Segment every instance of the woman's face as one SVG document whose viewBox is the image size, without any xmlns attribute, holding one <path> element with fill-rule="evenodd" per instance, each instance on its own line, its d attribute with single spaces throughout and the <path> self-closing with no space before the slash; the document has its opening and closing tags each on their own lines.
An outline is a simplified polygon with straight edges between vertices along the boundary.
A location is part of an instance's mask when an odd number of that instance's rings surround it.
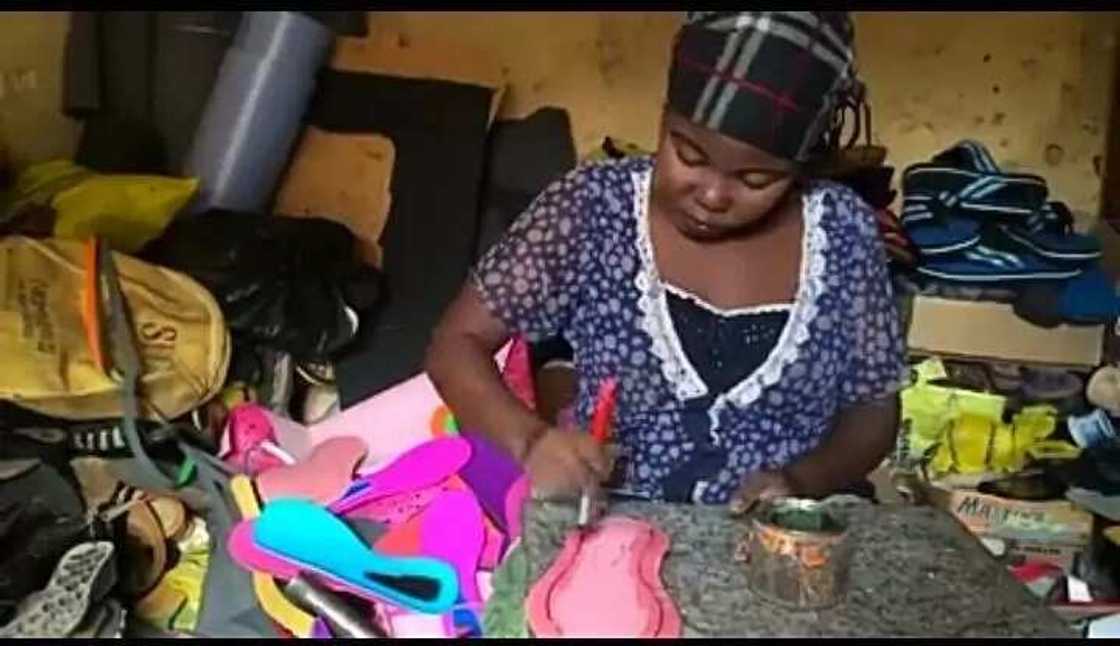
<svg viewBox="0 0 1120 646">
<path fill-rule="evenodd" d="M 682 234 L 695 240 L 713 240 L 728 237 L 762 221 L 786 195 L 794 179 L 795 165 L 790 161 L 777 158 L 755 147 L 698 125 L 667 108 L 663 117 L 652 196 L 661 214 L 665 214 Z"/>
</svg>

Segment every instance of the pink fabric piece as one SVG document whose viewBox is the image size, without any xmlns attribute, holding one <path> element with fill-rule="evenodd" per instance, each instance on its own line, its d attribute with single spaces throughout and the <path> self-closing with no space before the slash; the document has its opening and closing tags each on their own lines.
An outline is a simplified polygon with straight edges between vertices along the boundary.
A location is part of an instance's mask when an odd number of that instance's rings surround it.
<svg viewBox="0 0 1120 646">
<path fill-rule="evenodd" d="M 403 613 L 401 614 L 389 615 L 387 624 L 392 636 L 396 638 L 416 638 L 420 639 L 433 638 L 441 639 L 451 637 L 446 631 L 443 615 L 427 615 L 416 613 Z"/>
<path fill-rule="evenodd" d="M 478 566 L 485 539 L 482 510 L 476 498 L 469 491 L 445 492 L 438 498 L 421 514 L 421 554 L 443 560 L 455 567 L 458 577 L 461 599 L 468 603 L 478 603 L 482 602 L 477 585 Z"/>
<path fill-rule="evenodd" d="M 484 517 L 485 539 L 482 553 L 480 557 L 479 566 L 480 570 L 495 570 L 501 562 L 504 553 L 504 549 L 506 538 L 504 534 L 496 528 L 490 520 Z"/>
<path fill-rule="evenodd" d="M 338 514 L 343 514 L 371 500 L 395 494 L 419 490 L 438 484 L 458 472 L 471 457 L 471 447 L 467 441 L 458 437 L 447 437 L 431 440 L 409 450 L 382 469 L 364 475 L 360 478 L 367 486 L 363 489 L 331 504 L 331 512 Z"/>
<path fill-rule="evenodd" d="M 306 455 L 312 447 L 334 437 L 349 436 L 359 437 L 367 444 L 368 452 L 360 468 L 365 470 L 374 468 L 431 439 L 430 425 L 432 416 L 444 404 L 428 376 L 421 373 L 357 404 L 310 427 L 293 427 L 277 433 L 280 445 L 295 456 Z M 507 344 L 495 356 L 495 362 L 500 366 L 504 366 L 511 344 Z"/>
<path fill-rule="evenodd" d="M 330 504 L 343 495 L 353 480 L 355 469 L 365 455 L 367 445 L 359 439 L 350 437 L 338 437 L 317 446 L 307 458 L 294 465 L 278 467 L 265 471 L 256 477 L 257 490 L 263 503 L 282 498 L 298 498 L 313 501 L 321 505 Z"/>
<path fill-rule="evenodd" d="M 659 575 L 661 562 L 669 546 L 668 537 L 648 523 L 625 517 L 606 517 L 587 532 L 574 531 L 568 535 L 562 551 L 545 574 L 532 588 L 526 601 L 527 618 L 533 634 L 539 637 L 629 637 L 633 638 L 680 637 L 682 628 L 679 613 L 663 587 Z"/>
<path fill-rule="evenodd" d="M 503 381 L 516 397 L 531 410 L 535 411 L 537 407 L 534 381 L 531 368 L 528 343 L 521 337 L 516 337 L 511 343 L 509 353 L 502 374 Z"/>
<path fill-rule="evenodd" d="M 257 448 L 264 441 L 278 442 L 271 420 L 266 416 L 263 408 L 254 404 L 243 404 L 233 408 L 229 413 L 223 443 L 226 447 L 221 457 L 234 469 L 252 476 L 269 469 L 285 465 L 284 462 L 275 456 Z"/>
<path fill-rule="evenodd" d="M 511 485 L 506 495 L 505 506 L 505 515 L 508 525 L 508 537 L 511 542 L 520 538 L 522 531 L 521 521 L 525 502 L 531 491 L 530 480 L 527 475 L 523 475 Z"/>
<path fill-rule="evenodd" d="M 484 601 L 489 600 L 493 593 L 493 573 L 489 572 L 479 572 L 477 579 L 477 584 Z"/>
</svg>

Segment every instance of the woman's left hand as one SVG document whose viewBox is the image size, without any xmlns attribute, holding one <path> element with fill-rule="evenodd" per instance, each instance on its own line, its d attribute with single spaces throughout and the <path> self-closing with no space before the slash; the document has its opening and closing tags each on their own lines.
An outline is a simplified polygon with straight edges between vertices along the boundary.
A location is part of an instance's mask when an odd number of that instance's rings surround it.
<svg viewBox="0 0 1120 646">
<path fill-rule="evenodd" d="M 747 476 L 730 502 L 730 512 L 734 515 L 743 514 L 760 501 L 779 497 L 795 495 L 795 487 L 788 474 L 781 470 L 766 470 L 753 472 Z"/>
</svg>

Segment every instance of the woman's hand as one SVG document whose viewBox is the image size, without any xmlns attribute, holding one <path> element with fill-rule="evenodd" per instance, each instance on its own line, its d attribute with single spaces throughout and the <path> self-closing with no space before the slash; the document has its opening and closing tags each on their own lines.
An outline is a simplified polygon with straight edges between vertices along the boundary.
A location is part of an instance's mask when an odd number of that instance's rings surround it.
<svg viewBox="0 0 1120 646">
<path fill-rule="evenodd" d="M 746 512 L 758 502 L 775 498 L 795 495 L 796 487 L 788 474 L 781 470 L 765 470 L 751 473 L 746 477 L 730 503 L 730 512 L 734 515 L 740 515 Z"/>
<path fill-rule="evenodd" d="M 544 498 L 578 497 L 585 489 L 594 492 L 598 489 L 600 483 L 609 476 L 610 465 L 605 449 L 587 433 L 571 430 L 563 430 L 550 427 L 537 436 L 524 459 L 524 467 L 529 476 L 534 494 Z"/>
</svg>

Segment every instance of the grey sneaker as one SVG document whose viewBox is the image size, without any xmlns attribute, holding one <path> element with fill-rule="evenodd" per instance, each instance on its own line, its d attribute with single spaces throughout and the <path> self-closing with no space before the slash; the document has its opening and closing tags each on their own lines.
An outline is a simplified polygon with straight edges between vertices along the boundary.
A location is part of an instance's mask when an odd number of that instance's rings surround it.
<svg viewBox="0 0 1120 646">
<path fill-rule="evenodd" d="M 109 598 L 90 609 L 85 618 L 79 626 L 69 637 L 90 639 L 97 638 L 123 638 L 127 615 L 126 611 L 120 601 Z"/>
<path fill-rule="evenodd" d="M 116 574 L 113 561 L 114 547 L 111 542 L 101 541 L 83 543 L 71 548 L 60 560 L 46 588 L 29 595 L 20 605 L 15 618 L 8 624 L 0 627 L 0 638 L 26 637 L 33 638 L 61 638 L 69 636 L 80 626 L 90 607 L 106 595 L 116 582 Z"/>
</svg>

